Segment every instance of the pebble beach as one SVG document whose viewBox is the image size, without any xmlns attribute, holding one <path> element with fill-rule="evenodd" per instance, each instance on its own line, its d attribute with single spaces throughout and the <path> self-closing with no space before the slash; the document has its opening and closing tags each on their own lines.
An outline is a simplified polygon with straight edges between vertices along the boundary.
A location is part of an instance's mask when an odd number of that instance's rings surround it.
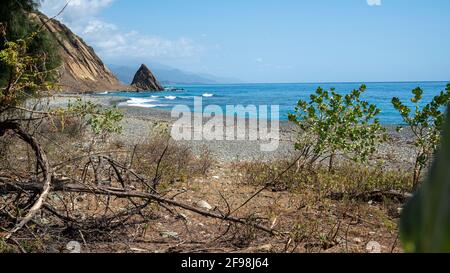
<svg viewBox="0 0 450 273">
<path fill-rule="evenodd" d="M 58 95 L 47 99 L 51 107 L 66 107 L 69 101 L 74 101 L 79 98 L 107 107 L 117 106 L 124 114 L 124 118 L 122 122 L 123 133 L 115 137 L 131 145 L 135 144 L 142 143 L 149 139 L 156 130 L 161 130 L 161 128 L 171 128 L 171 125 L 178 119 L 171 117 L 170 111 L 153 108 L 145 108 L 125 106 L 126 98 L 114 96 L 76 95 Z M 201 153 L 206 147 L 218 162 L 265 160 L 285 159 L 291 157 L 295 157 L 295 153 L 294 144 L 297 136 L 295 124 L 285 121 L 280 121 L 279 126 L 279 145 L 275 152 L 265 152 L 261 151 L 261 144 L 267 144 L 267 141 L 257 140 L 188 140 L 190 141 L 183 140 L 178 142 L 191 148 L 194 153 Z M 405 129 L 399 133 L 394 125 L 385 126 L 389 136 L 389 141 L 379 145 L 376 154 L 374 154 L 368 164 L 383 164 L 388 161 L 388 169 L 409 169 L 414 161 L 415 151 L 413 144 L 413 136 L 410 130 Z M 246 122 L 241 124 L 247 124 L 248 120 L 241 120 L 235 123 Z M 252 129 L 247 126 L 247 131 Z M 204 122 L 208 122 L 205 118 Z"/>
</svg>

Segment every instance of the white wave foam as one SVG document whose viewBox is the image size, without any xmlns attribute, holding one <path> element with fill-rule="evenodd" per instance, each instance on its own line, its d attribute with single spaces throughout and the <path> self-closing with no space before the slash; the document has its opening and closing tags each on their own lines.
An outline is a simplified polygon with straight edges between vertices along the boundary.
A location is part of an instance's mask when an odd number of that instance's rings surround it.
<svg viewBox="0 0 450 273">
<path fill-rule="evenodd" d="M 201 96 L 206 97 L 213 97 L 214 95 L 215 94 L 206 93 Z"/>
<path fill-rule="evenodd" d="M 174 100 L 178 97 L 174 96 L 165 96 L 165 99 L 170 100 Z"/>
<path fill-rule="evenodd" d="M 165 107 L 169 106 L 165 104 L 131 104 L 127 103 L 127 106 L 135 107 L 148 108 Z"/>
<path fill-rule="evenodd" d="M 127 104 L 142 104 L 154 102 L 158 101 L 154 99 L 142 98 L 130 98 L 127 102 Z"/>
<path fill-rule="evenodd" d="M 159 100 L 153 99 L 145 98 L 130 98 L 129 100 L 125 102 L 120 104 L 120 106 L 138 107 L 145 108 L 165 107 L 169 105 L 163 104 L 153 104 Z"/>
</svg>

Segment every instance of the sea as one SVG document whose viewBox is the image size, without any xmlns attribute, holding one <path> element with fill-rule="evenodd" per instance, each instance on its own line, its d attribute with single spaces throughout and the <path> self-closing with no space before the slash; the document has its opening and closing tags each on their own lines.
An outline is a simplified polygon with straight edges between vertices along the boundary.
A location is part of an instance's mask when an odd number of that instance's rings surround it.
<svg viewBox="0 0 450 273">
<path fill-rule="evenodd" d="M 319 87 L 328 90 L 334 87 L 338 93 L 345 94 L 360 87 L 362 83 L 283 83 L 269 84 L 226 84 L 204 85 L 185 85 L 167 86 L 167 92 L 144 92 L 136 93 L 122 92 L 114 93 L 114 96 L 123 96 L 125 101 L 121 105 L 145 108 L 156 108 L 170 110 L 177 105 L 183 105 L 194 111 L 194 97 L 202 98 L 203 107 L 210 105 L 218 105 L 225 111 L 227 105 L 240 105 L 245 106 L 254 105 L 258 107 L 262 105 L 275 105 L 279 105 L 279 120 L 288 120 L 288 113 L 293 112 L 296 105 L 300 99 L 309 101 L 310 96 Z M 362 95 L 362 99 L 377 105 L 382 110 L 378 117 L 383 125 L 396 125 L 403 124 L 402 119 L 391 103 L 393 97 L 397 97 L 406 104 L 412 106 L 412 90 L 417 87 L 421 87 L 424 91 L 423 104 L 430 102 L 434 96 L 445 90 L 446 86 L 448 82 L 390 82 L 364 83 L 367 87 L 366 92 Z M 111 95 L 109 92 L 100 95 Z"/>
</svg>

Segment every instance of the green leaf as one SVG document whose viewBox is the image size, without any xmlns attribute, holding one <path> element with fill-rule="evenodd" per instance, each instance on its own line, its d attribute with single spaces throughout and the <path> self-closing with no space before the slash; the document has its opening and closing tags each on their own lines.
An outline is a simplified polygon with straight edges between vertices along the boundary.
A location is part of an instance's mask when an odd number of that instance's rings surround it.
<svg viewBox="0 0 450 273">
<path fill-rule="evenodd" d="M 414 96 L 411 100 L 411 101 L 415 103 L 419 102 L 422 98 L 423 94 L 423 90 L 421 88 L 417 87 L 418 88 L 415 88 L 412 92 Z"/>
<path fill-rule="evenodd" d="M 442 144 L 432 168 L 428 179 L 417 192 L 404 209 L 402 216 L 400 228 L 400 236 L 406 252 L 431 253 L 450 253 L 450 110 L 448 110 L 446 126 Z"/>
</svg>

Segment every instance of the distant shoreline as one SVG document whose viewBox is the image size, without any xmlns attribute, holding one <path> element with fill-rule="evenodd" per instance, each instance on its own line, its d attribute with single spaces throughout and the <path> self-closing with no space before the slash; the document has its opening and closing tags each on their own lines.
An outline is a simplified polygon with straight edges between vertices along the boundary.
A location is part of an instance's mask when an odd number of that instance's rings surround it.
<svg viewBox="0 0 450 273">
<path fill-rule="evenodd" d="M 233 82 L 225 83 L 181 83 L 163 84 L 164 87 L 185 86 L 215 86 L 238 85 L 288 85 L 317 84 L 394 84 L 423 83 L 446 83 L 444 84 L 450 83 L 450 80 L 425 80 L 423 81 L 417 80 L 413 81 L 341 81 L 343 82 L 335 81 L 311 82 L 241 82 L 231 83 Z M 123 92 L 119 90 L 113 91 L 107 91 L 112 94 Z M 97 92 L 93 92 L 90 94 L 98 94 L 103 92 L 101 91 Z M 122 91 L 124 92 L 128 92 L 132 93 L 136 91 Z M 154 92 L 157 93 L 163 93 L 166 91 Z M 108 90 L 102 91 L 104 92 Z"/>
<path fill-rule="evenodd" d="M 98 96 L 98 94 L 60 94 L 53 96 L 53 106 L 63 107 L 67 106 L 67 102 L 72 99 L 76 99 L 80 98 L 94 102 L 105 107 L 117 107 L 123 111 L 126 116 L 145 118 L 152 118 L 161 119 L 165 121 L 175 121 L 176 119 L 171 117 L 171 110 L 158 108 L 159 107 L 150 108 L 134 106 L 120 105 L 122 103 L 127 102 L 130 98 L 119 96 L 114 96 L 114 92 L 112 92 L 107 95 Z M 380 124 L 389 131 L 387 133 L 393 134 L 397 133 L 396 130 L 399 126 L 405 126 L 405 124 Z M 284 128 L 295 126 L 290 121 L 284 120 L 279 120 L 280 126 Z M 404 130 L 398 134 L 409 134 L 411 133 Z M 255 118 L 250 118 L 236 117 L 239 119 L 253 119 Z M 202 113 L 190 112 L 194 115 L 199 115 Z M 205 121 L 210 120 L 205 118 Z M 223 115 L 219 117 L 223 117 Z"/>
<path fill-rule="evenodd" d="M 236 160 L 243 160 L 245 161 L 283 159 L 290 158 L 295 155 L 294 143 L 297 136 L 295 132 L 296 126 L 290 122 L 286 121 L 280 121 L 280 134 L 279 147 L 276 152 L 261 152 L 260 148 L 261 144 L 267 142 L 243 140 L 239 140 L 227 141 L 223 140 L 179 141 L 179 143 L 190 147 L 195 154 L 200 154 L 205 147 L 209 150 L 216 159 L 222 162 L 232 162 Z M 154 108 L 145 108 L 125 106 L 118 107 L 124 114 L 124 118 L 122 122 L 123 133 L 115 137 L 128 145 L 133 145 L 147 141 L 154 131 L 162 126 L 169 128 L 177 119 L 171 118 L 171 111 Z M 398 134 L 395 125 L 388 125 L 384 126 L 392 140 L 390 142 L 381 144 L 378 149 L 378 155 L 374 156 L 374 160 L 380 160 L 385 157 L 390 158 L 385 162 L 390 162 L 389 168 L 397 169 L 410 166 L 414 156 L 414 148 L 411 141 L 413 137 L 409 130 L 404 130 Z M 113 96 L 100 96 L 83 95 L 79 96 L 73 95 L 58 95 L 49 99 L 50 107 L 63 107 L 67 106 L 68 101 L 80 98 L 99 104 L 105 107 L 117 106 L 121 102 L 126 101 L 126 98 Z"/>
<path fill-rule="evenodd" d="M 203 85 L 181 86 L 185 91 L 147 92 L 132 93 L 128 92 L 115 92 L 93 93 L 92 96 L 117 96 L 122 97 L 124 101 L 129 99 L 129 105 L 146 107 L 150 108 L 155 107 L 162 110 L 171 110 L 176 105 L 185 105 L 191 108 L 191 111 L 200 112 L 200 110 L 194 110 L 194 97 L 202 97 L 203 105 L 219 105 L 222 109 L 222 115 L 226 115 L 225 110 L 228 105 L 234 106 L 238 105 L 249 106 L 253 105 L 257 107 L 268 105 L 280 106 L 279 120 L 288 121 L 288 114 L 292 113 L 299 100 L 310 101 L 310 95 L 316 91 L 317 87 L 321 86 L 325 91 L 334 87 L 339 94 L 345 94 L 360 87 L 360 83 L 313 84 L 299 83 L 297 84 L 241 84 Z M 424 91 L 424 101 L 431 101 L 432 97 L 445 90 L 446 82 L 421 82 L 416 83 L 366 83 L 367 88 L 361 98 L 376 105 L 382 110 L 378 117 L 381 124 L 387 126 L 404 125 L 403 121 L 397 110 L 392 106 L 392 98 L 397 97 L 412 107 L 410 99 L 412 95 L 411 91 L 419 85 Z M 256 117 L 256 113 L 250 115 Z M 269 115 L 266 119 L 272 119 Z"/>
</svg>

